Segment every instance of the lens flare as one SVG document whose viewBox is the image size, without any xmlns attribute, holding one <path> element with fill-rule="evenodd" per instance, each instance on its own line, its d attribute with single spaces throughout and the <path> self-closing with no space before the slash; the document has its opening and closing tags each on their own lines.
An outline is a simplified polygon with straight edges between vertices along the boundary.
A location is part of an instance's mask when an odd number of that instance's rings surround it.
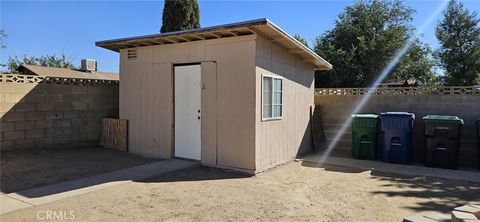
<svg viewBox="0 0 480 222">
<path fill-rule="evenodd" d="M 425 31 L 427 27 L 431 25 L 435 20 L 442 12 L 447 5 L 449 0 L 443 0 L 435 10 L 430 16 L 407 42 L 396 54 L 388 64 L 382 71 L 378 77 L 371 85 L 368 91 L 361 99 L 356 105 L 352 112 L 353 113 L 358 113 L 365 105 L 369 100 L 376 89 L 392 71 L 401 59 L 408 51 L 415 42 L 418 37 Z M 338 132 L 330 142 L 317 163 L 320 164 L 324 163 L 326 159 L 330 156 L 331 152 L 345 133 L 352 121 L 352 118 L 347 118 L 341 127 Z"/>
</svg>

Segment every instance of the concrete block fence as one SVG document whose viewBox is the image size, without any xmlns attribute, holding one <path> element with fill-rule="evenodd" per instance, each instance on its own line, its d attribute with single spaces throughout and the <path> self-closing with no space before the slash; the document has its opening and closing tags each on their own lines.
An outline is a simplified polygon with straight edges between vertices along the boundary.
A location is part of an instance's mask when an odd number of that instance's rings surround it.
<svg viewBox="0 0 480 222">
<path fill-rule="evenodd" d="M 36 77 L 33 81 L 18 75 L 0 75 L 0 151 L 32 148 L 36 149 L 69 147 L 83 145 L 98 145 L 100 135 L 101 119 L 105 117 L 118 118 L 118 103 L 119 99 L 118 88 L 118 81 L 88 80 L 77 80 L 73 83 L 71 79 L 51 79 L 47 77 Z"/>
<path fill-rule="evenodd" d="M 407 112 L 411 112 L 415 114 L 416 118 L 413 131 L 413 156 L 415 162 L 423 162 L 424 156 L 424 124 L 422 117 L 433 114 L 444 115 L 453 115 L 458 116 L 465 120 L 461 141 L 459 165 L 462 167 L 477 168 L 478 164 L 478 150 L 475 121 L 480 118 L 480 89 L 473 87 L 446 87 L 424 88 L 381 88 L 371 92 L 364 88 L 356 89 L 347 88 L 343 89 L 317 89 L 315 96 L 315 105 L 320 105 L 327 142 L 331 142 L 335 135 L 339 133 L 339 129 L 348 118 L 363 96 L 366 96 L 369 92 L 371 97 L 360 112 L 363 113 L 377 113 L 390 111 Z M 349 126 L 333 151 L 336 155 L 345 156 L 351 156 L 351 126 Z"/>
</svg>

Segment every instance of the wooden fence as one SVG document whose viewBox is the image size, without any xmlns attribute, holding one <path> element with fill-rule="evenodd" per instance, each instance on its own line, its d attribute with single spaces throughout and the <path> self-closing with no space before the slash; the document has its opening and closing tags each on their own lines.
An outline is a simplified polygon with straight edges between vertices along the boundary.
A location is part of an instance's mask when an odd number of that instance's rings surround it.
<svg viewBox="0 0 480 222">
<path fill-rule="evenodd" d="M 107 148 L 111 148 L 124 151 L 127 151 L 128 147 L 128 121 L 124 119 L 117 119 L 103 118 L 102 121 L 101 137 L 100 141 L 100 145 Z"/>
</svg>

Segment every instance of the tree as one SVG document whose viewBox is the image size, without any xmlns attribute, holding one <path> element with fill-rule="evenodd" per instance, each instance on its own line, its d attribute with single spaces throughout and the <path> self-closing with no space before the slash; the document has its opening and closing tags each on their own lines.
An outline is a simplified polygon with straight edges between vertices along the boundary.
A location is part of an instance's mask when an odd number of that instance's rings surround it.
<svg viewBox="0 0 480 222">
<path fill-rule="evenodd" d="M 388 1 L 384 0 L 360 0 L 345 8 L 344 12 L 340 14 L 335 23 L 335 27 L 316 39 L 314 46 L 314 51 L 326 59 L 333 65 L 333 69 L 329 71 L 317 72 L 316 87 L 364 87 L 370 85 L 377 77 L 399 50 L 409 41 L 415 30 L 410 24 L 414 10 L 403 5 L 401 0 Z M 415 43 L 397 65 L 388 78 L 390 79 L 415 77 L 421 81 L 431 83 L 433 76 L 433 64 L 428 54 L 430 50 L 417 39 Z"/>
<path fill-rule="evenodd" d="M 309 47 L 307 40 L 302 36 L 298 34 L 295 34 L 293 37 L 297 40 L 303 44 L 307 47 Z"/>
<path fill-rule="evenodd" d="M 390 79 L 399 80 L 405 80 L 413 76 L 421 85 L 429 86 L 438 84 L 438 78 L 433 70 L 435 66 L 435 61 L 428 56 L 432 53 L 431 48 L 427 45 L 422 43 L 417 39 L 415 43 L 411 46 L 410 50 L 406 53 L 401 61 L 397 64 L 396 68 L 390 75 Z"/>
<path fill-rule="evenodd" d="M 464 8 L 463 4 L 455 1 L 451 0 L 447 8 L 444 12 L 444 18 L 437 26 L 436 31 L 436 35 L 440 43 L 441 47 L 436 51 L 435 56 L 440 66 L 444 69 L 445 73 L 444 80 L 447 85 L 471 85 L 480 84 L 480 28 L 479 26 L 480 20 L 476 18 L 476 12 L 470 13 L 468 9 Z"/>
<path fill-rule="evenodd" d="M 7 36 L 6 32 L 4 31 L 6 30 L 0 29 L 0 48 L 4 48 L 6 47 L 3 41 L 4 41 L 4 40 Z"/>
<path fill-rule="evenodd" d="M 162 33 L 175 31 L 195 29 L 200 28 L 200 14 L 198 5 L 197 0 L 165 0 L 162 19 L 163 23 L 160 32 Z"/>
<path fill-rule="evenodd" d="M 25 54 L 22 59 L 20 59 L 16 56 L 12 58 L 12 57 L 9 58 L 6 65 L 7 68 L 9 73 L 18 73 L 17 68 L 22 64 L 37 65 L 49 67 L 66 68 L 72 69 L 76 69 L 78 67 L 76 67 L 72 64 L 71 60 L 68 59 L 65 54 L 61 53 L 63 54 L 59 57 L 58 57 L 54 55 L 49 55 L 38 57 L 27 57 Z"/>
</svg>

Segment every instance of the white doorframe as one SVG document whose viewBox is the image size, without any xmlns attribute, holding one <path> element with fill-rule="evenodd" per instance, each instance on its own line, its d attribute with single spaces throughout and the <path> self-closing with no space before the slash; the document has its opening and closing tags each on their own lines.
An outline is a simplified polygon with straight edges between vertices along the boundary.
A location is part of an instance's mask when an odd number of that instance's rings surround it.
<svg viewBox="0 0 480 222">
<path fill-rule="evenodd" d="M 174 67 L 174 135 L 175 139 L 174 144 L 174 153 L 175 157 L 197 160 L 201 160 L 201 66 L 199 63 L 194 65 L 183 65 Z"/>
</svg>

